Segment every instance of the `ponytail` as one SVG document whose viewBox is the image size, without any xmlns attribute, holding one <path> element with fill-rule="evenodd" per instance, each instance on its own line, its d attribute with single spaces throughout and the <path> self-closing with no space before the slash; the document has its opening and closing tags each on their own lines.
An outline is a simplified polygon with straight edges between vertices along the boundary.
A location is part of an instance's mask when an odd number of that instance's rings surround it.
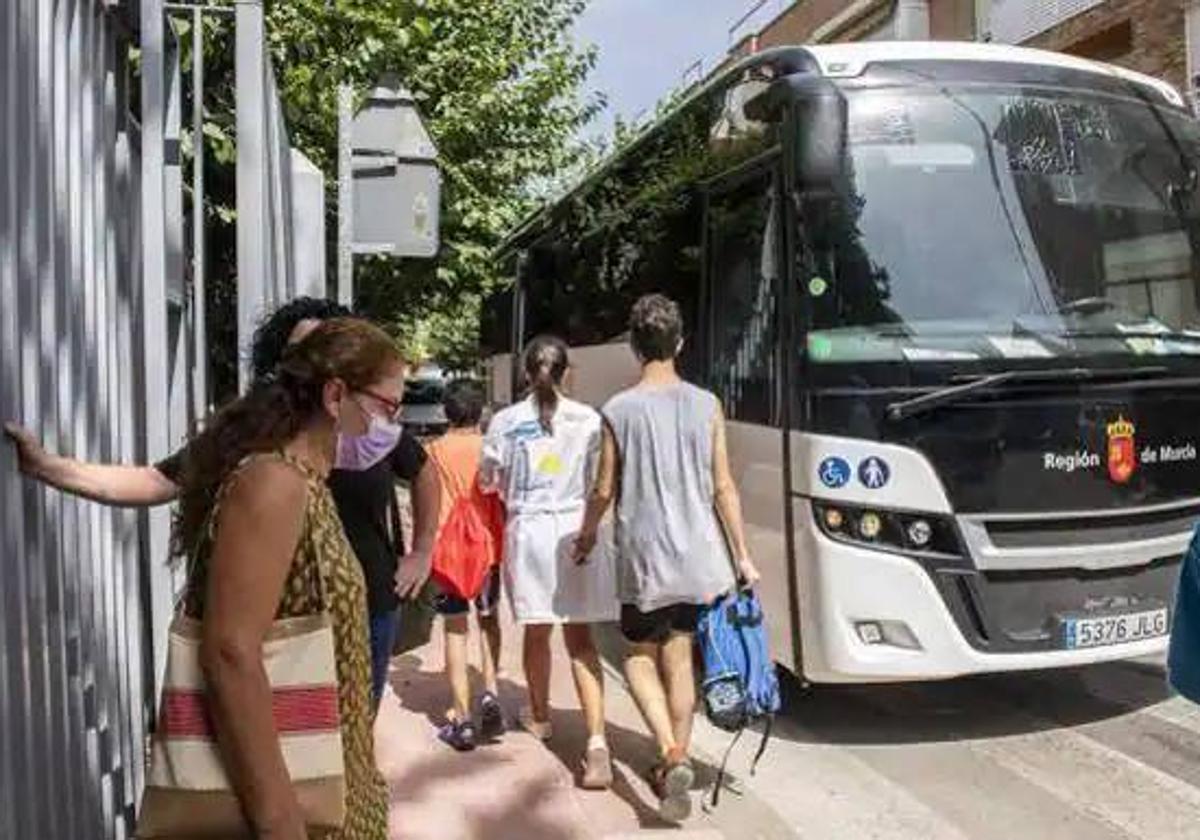
<svg viewBox="0 0 1200 840">
<path fill-rule="evenodd" d="M 526 349 L 524 367 L 529 386 L 538 408 L 539 422 L 543 430 L 548 434 L 553 434 L 553 418 L 558 406 L 559 398 L 559 390 L 569 364 L 567 345 L 560 339 L 553 336 L 541 336 L 534 339 Z"/>
</svg>

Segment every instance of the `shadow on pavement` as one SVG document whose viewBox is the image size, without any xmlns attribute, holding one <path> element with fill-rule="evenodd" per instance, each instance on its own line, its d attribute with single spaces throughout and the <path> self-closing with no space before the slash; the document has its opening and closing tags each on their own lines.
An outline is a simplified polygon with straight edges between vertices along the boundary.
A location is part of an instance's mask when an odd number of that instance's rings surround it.
<svg viewBox="0 0 1200 840">
<path fill-rule="evenodd" d="M 615 724 L 609 719 L 606 731 L 614 761 L 614 783 L 610 791 L 627 804 L 643 828 L 670 828 L 675 826 L 660 819 L 643 777 L 657 759 L 657 745 L 649 735 Z M 393 660 L 390 681 L 402 707 L 426 718 L 432 728 L 443 724 L 449 703 L 449 690 L 442 672 L 422 670 L 420 657 L 410 655 Z M 405 789 L 406 799 L 414 801 L 437 779 L 463 773 L 464 766 L 476 773 L 504 762 L 489 751 L 490 744 L 482 742 L 465 763 L 459 754 L 449 753 L 423 765 L 393 783 L 393 790 Z M 551 708 L 554 737 L 545 747 L 568 771 L 577 783 L 587 740 L 586 729 L 581 712 L 573 708 Z M 507 734 L 521 731 L 515 713 L 527 701 L 524 685 L 502 677 L 498 680 L 499 698 L 504 711 Z M 717 768 L 695 759 L 697 787 L 710 785 L 716 776 Z M 472 690 L 483 684 L 476 667 L 471 667 Z M 553 838 L 558 835 L 531 833 L 525 837 Z M 522 793 L 522 798 L 536 794 L 534 790 Z"/>
<path fill-rule="evenodd" d="M 1072 669 L 977 676 L 941 682 L 874 685 L 801 687 L 791 675 L 784 676 L 784 708 L 776 721 L 774 736 L 797 742 L 845 745 L 889 745 L 945 742 L 1018 735 L 1095 723 L 1126 715 L 1167 700 L 1171 696 L 1161 667 L 1140 662 L 1121 662 Z"/>
<path fill-rule="evenodd" d="M 535 780 L 525 780 L 515 783 L 516 790 L 506 791 L 503 808 L 490 810 L 485 814 L 466 814 L 468 827 L 463 836 L 483 838 L 490 840 L 526 840 L 533 837 L 539 840 L 577 840 L 577 835 L 568 827 L 546 817 L 543 805 L 555 792 L 555 781 L 543 777 Z M 405 804 L 420 802 L 427 791 L 438 786 L 439 782 L 450 778 L 460 782 L 465 775 L 481 774 L 507 761 L 485 750 L 477 750 L 467 762 L 460 755 L 449 752 L 435 755 L 414 765 L 403 774 L 389 781 L 391 807 L 401 812 L 401 837 L 403 837 L 403 812 Z"/>
</svg>

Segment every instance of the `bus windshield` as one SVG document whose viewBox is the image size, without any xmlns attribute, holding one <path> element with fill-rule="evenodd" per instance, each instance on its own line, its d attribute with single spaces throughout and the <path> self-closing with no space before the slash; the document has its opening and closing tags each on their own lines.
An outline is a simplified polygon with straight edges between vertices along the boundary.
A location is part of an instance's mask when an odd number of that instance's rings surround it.
<svg viewBox="0 0 1200 840">
<path fill-rule="evenodd" d="M 808 351 L 814 361 L 1078 356 L 1105 353 L 1200 354 L 1200 127 L 1173 109 L 1108 94 L 1017 87 L 924 86 L 848 89 L 849 171 L 840 197 L 808 212 L 816 268 L 805 284 L 812 317 Z"/>
</svg>

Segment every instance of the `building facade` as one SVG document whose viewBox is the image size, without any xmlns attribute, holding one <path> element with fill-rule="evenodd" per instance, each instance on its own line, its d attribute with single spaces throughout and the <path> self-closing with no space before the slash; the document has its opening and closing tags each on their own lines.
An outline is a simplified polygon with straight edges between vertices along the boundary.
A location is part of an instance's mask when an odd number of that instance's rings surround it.
<svg viewBox="0 0 1200 840">
<path fill-rule="evenodd" d="M 883 39 L 984 40 L 1043 48 L 1113 63 L 1168 80 L 1182 91 L 1193 93 L 1200 70 L 1200 0 L 849 0 L 797 0 L 759 30 L 745 33 L 730 51 L 729 60 L 776 45 Z"/>
</svg>

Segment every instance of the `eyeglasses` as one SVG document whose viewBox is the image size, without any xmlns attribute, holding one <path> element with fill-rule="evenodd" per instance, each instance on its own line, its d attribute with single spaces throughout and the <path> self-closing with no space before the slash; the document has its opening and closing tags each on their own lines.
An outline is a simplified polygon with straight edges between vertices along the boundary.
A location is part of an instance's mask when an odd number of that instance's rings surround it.
<svg viewBox="0 0 1200 840">
<path fill-rule="evenodd" d="M 388 410 L 387 419 L 392 422 L 398 422 L 403 412 L 403 405 L 401 401 L 391 399 L 375 392 L 369 389 L 358 389 L 357 393 L 367 396 L 377 401 Z"/>
</svg>

